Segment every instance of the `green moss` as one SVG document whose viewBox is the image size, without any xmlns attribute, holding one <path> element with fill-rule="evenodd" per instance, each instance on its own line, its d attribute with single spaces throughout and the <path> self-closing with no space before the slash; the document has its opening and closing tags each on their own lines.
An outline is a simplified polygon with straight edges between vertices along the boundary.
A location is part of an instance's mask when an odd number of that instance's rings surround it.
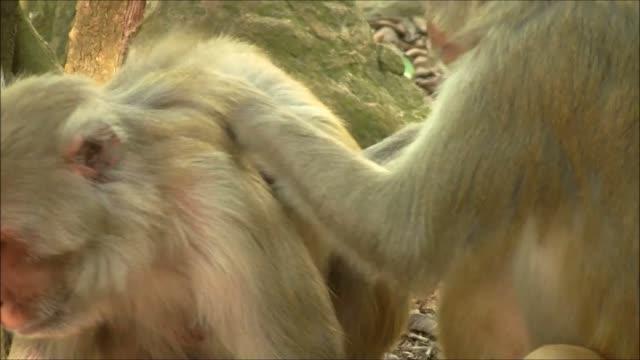
<svg viewBox="0 0 640 360">
<path fill-rule="evenodd" d="M 425 119 L 429 109 L 423 100 L 422 91 L 402 75 L 404 70 L 401 56 L 386 48 L 375 44 L 371 41 L 372 31 L 354 1 L 261 1 L 230 1 L 211 6 L 206 3 L 176 3 L 163 1 L 158 4 L 162 9 L 153 13 L 142 26 L 139 38 L 151 39 L 161 35 L 171 28 L 170 24 L 181 23 L 181 28 L 193 27 L 212 35 L 222 33 L 231 34 L 255 43 L 269 53 L 276 64 L 309 87 L 317 97 L 348 123 L 355 138 L 364 146 L 377 142 L 405 123 Z"/>
<path fill-rule="evenodd" d="M 48 46 L 46 42 L 37 32 L 31 24 L 22 10 L 18 9 L 17 35 L 16 39 L 14 59 L 14 73 L 22 73 L 20 72 L 38 74 L 52 71 L 57 72 L 62 72 L 62 67 L 57 61 L 56 55 Z"/>
</svg>

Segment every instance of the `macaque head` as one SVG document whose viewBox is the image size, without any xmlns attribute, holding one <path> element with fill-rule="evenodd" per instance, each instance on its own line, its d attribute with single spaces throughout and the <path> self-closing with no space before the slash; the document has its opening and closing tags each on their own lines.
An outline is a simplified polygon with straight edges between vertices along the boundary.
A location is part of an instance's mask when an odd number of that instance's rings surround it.
<svg viewBox="0 0 640 360">
<path fill-rule="evenodd" d="M 126 229 L 135 227 L 137 219 L 127 212 L 128 208 L 118 202 L 125 196 L 132 196 L 127 204 L 136 204 L 137 199 L 131 188 L 123 187 L 117 179 L 122 177 L 120 163 L 126 138 L 118 129 L 118 110 L 90 80 L 79 77 L 48 75 L 21 80 L 3 89 L 1 96 L 1 181 L 0 185 L 1 277 L 1 323 L 4 328 L 25 336 L 47 336 L 67 334 L 94 323 L 100 318 L 100 305 L 107 297 L 122 288 L 128 269 L 127 247 L 140 246 L 127 243 Z M 123 212 L 122 222 L 114 221 L 112 212 L 117 208 Z M 147 249 L 138 249 L 135 253 L 143 263 Z"/>
<path fill-rule="evenodd" d="M 443 62 L 448 64 L 454 61 L 463 54 L 472 49 L 479 40 L 481 33 L 481 29 L 473 29 L 474 20 L 480 16 L 480 13 L 486 5 L 487 1 L 472 0 L 474 1 L 427 1 L 426 6 L 427 30 L 432 46 L 439 52 Z"/>
</svg>

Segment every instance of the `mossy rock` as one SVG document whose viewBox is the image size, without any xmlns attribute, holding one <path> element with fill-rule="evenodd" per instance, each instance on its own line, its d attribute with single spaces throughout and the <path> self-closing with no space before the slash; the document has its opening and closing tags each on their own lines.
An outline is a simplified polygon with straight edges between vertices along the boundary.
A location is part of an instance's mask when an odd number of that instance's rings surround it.
<svg viewBox="0 0 640 360">
<path fill-rule="evenodd" d="M 407 122 L 419 121 L 425 118 L 429 110 L 424 101 L 422 92 L 409 80 L 401 75 L 404 69 L 400 56 L 383 46 L 374 44 L 371 39 L 371 31 L 362 12 L 354 1 L 337 2 L 328 1 L 149 1 L 148 13 L 134 42 L 145 42 L 156 38 L 174 29 L 193 29 L 213 35 L 221 33 L 230 34 L 250 41 L 265 49 L 279 66 L 306 85 L 339 116 L 349 123 L 350 129 L 362 146 L 368 146 L 388 135 Z"/>
</svg>

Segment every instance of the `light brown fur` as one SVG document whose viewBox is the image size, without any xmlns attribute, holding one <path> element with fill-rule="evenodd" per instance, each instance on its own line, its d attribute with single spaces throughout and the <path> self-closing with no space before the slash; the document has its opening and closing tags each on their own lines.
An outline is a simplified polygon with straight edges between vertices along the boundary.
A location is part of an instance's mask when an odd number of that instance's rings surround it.
<svg viewBox="0 0 640 360">
<path fill-rule="evenodd" d="M 453 358 L 518 358 L 545 344 L 569 344 L 585 347 L 607 358 L 639 358 L 639 156 L 639 7 L 637 2 L 497 2 L 488 2 L 465 14 L 461 31 L 448 37 L 445 31 L 437 41 L 450 50 L 451 74 L 442 86 L 432 112 L 414 142 L 383 168 L 308 125 L 304 117 L 284 111 L 272 112 L 272 104 L 255 102 L 240 107 L 229 126 L 241 144 L 258 155 L 265 167 L 285 184 L 278 196 L 290 207 L 317 217 L 333 231 L 346 252 L 417 291 L 430 292 L 439 281 L 444 285 L 439 321 L 441 342 L 446 356 Z"/>
<path fill-rule="evenodd" d="M 380 357 L 397 335 L 406 316 L 407 293 L 393 288 L 390 281 L 364 273 L 335 253 L 329 242 L 320 240 L 326 231 L 311 217 L 303 218 L 278 203 L 250 159 L 238 149 L 221 126 L 239 101 L 269 95 L 269 100 L 299 115 L 310 115 L 315 128 L 355 150 L 359 149 L 340 121 L 302 86 L 277 68 L 256 47 L 224 37 L 202 43 L 190 35 L 176 35 L 148 49 L 138 47 L 116 77 L 102 88 L 84 77 L 47 75 L 19 80 L 2 91 L 2 170 L 1 197 L 3 310 L 15 320 L 7 306 L 19 306 L 19 314 L 27 318 L 26 327 L 16 329 L 9 358 L 299 358 Z"/>
</svg>

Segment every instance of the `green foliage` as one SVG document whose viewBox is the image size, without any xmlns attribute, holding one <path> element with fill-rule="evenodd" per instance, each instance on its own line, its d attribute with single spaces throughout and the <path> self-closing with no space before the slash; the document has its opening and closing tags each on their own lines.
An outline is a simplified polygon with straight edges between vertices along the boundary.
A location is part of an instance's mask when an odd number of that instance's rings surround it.
<svg viewBox="0 0 640 360">
<path fill-rule="evenodd" d="M 23 73 L 29 74 L 38 73 L 43 73 L 51 71 L 62 71 L 62 68 L 56 59 L 55 55 L 46 42 L 37 32 L 24 13 L 16 1 L 2 1 L 1 25 L 1 39 L 2 43 L 0 51 L 0 57 L 4 74 L 9 78 L 12 74 Z"/>
<path fill-rule="evenodd" d="M 18 15 L 16 43 L 14 57 L 14 72 L 21 72 L 39 74 L 53 71 L 56 72 L 62 72 L 62 67 L 58 62 L 54 53 L 49 47 L 44 39 L 39 35 L 22 10 L 18 10 Z"/>
<path fill-rule="evenodd" d="M 17 28 L 17 21 L 18 1 L 0 1 L 0 15 L 1 19 L 0 24 L 0 64 L 5 77 L 11 78 L 12 73 L 14 52 L 15 46 L 15 40 Z"/>
<path fill-rule="evenodd" d="M 68 34 L 72 26 L 75 14 L 76 0 L 59 0 L 55 1 L 45 0 L 22 0 L 21 7 L 38 33 L 40 34 L 54 52 L 59 63 L 64 64 L 66 60 Z"/>
</svg>

